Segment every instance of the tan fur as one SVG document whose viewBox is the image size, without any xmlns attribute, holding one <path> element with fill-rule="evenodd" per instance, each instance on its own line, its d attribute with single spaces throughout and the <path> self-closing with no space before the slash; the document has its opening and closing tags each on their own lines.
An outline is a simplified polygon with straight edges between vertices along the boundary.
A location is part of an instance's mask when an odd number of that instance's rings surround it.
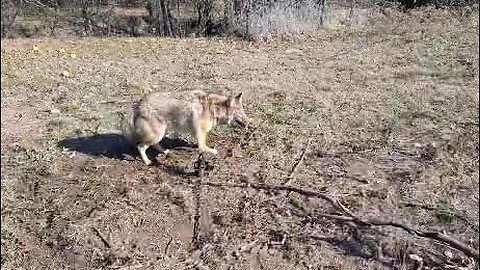
<svg viewBox="0 0 480 270">
<path fill-rule="evenodd" d="M 251 122 L 245 114 L 242 104 L 242 94 L 228 97 L 214 94 L 208 94 L 202 91 L 180 91 L 178 92 L 156 92 L 148 94 L 136 104 L 133 109 L 133 116 L 127 119 L 123 116 L 123 134 L 127 140 L 136 145 L 142 159 L 145 164 L 152 164 L 145 153 L 148 148 L 153 147 L 161 153 L 167 152 L 158 144 L 168 130 L 177 133 L 189 133 L 196 137 L 200 151 L 213 154 L 217 154 L 217 150 L 207 146 L 207 133 L 218 123 L 225 123 L 230 124 L 233 120 L 248 126 Z"/>
</svg>

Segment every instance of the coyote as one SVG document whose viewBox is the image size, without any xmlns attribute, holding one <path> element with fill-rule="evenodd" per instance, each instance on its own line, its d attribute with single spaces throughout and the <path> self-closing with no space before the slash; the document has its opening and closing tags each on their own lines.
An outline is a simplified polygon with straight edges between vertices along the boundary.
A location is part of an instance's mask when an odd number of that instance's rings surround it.
<svg viewBox="0 0 480 270">
<path fill-rule="evenodd" d="M 133 106 L 133 115 L 127 123 L 125 118 L 123 124 L 122 133 L 127 140 L 136 145 L 141 158 L 146 165 L 150 165 L 152 163 L 146 154 L 146 149 L 152 147 L 161 153 L 165 153 L 169 152 L 159 145 L 166 132 L 184 133 L 189 133 L 197 138 L 199 151 L 213 154 L 217 154 L 217 150 L 207 146 L 207 134 L 217 123 L 230 125 L 235 122 L 244 128 L 248 128 L 252 123 L 250 119 L 245 114 L 242 103 L 242 93 L 228 97 L 214 94 L 208 94 L 202 91 L 155 92 L 148 94 Z"/>
</svg>

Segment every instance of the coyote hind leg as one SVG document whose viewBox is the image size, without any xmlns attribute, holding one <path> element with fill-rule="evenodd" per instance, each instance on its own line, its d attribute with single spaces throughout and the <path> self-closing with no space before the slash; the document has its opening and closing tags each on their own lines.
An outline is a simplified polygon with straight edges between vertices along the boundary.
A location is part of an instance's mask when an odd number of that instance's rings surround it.
<svg viewBox="0 0 480 270">
<path fill-rule="evenodd" d="M 167 154 L 171 151 L 169 149 L 165 149 L 161 146 L 159 142 L 151 146 L 153 147 L 153 148 L 162 154 Z"/>
<path fill-rule="evenodd" d="M 146 151 L 149 147 L 148 145 L 144 144 L 139 144 L 137 147 L 138 150 L 140 154 L 142 161 L 147 165 L 149 165 L 153 162 L 147 157 L 146 153 Z"/>
</svg>

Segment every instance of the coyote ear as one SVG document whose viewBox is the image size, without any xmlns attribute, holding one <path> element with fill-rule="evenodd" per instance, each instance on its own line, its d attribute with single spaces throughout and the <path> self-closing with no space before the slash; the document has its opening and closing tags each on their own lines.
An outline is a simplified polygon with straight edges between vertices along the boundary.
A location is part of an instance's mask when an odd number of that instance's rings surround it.
<svg viewBox="0 0 480 270">
<path fill-rule="evenodd" d="M 243 93 L 242 92 L 240 93 L 235 97 L 236 101 L 238 101 L 238 103 L 241 103 L 242 101 L 242 97 Z"/>
</svg>

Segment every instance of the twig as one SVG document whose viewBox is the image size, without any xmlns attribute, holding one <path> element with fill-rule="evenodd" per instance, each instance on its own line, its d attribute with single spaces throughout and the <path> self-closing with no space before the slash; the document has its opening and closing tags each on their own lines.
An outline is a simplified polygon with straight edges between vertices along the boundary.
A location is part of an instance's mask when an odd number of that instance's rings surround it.
<svg viewBox="0 0 480 270">
<path fill-rule="evenodd" d="M 407 225 L 392 221 L 386 221 L 375 218 L 373 219 L 363 219 L 355 215 L 336 199 L 328 195 L 323 193 L 291 186 L 278 185 L 274 185 L 246 182 L 246 184 L 214 183 L 216 182 L 203 182 L 202 185 L 222 187 L 253 188 L 267 190 L 283 190 L 295 192 L 310 197 L 317 197 L 325 200 L 333 206 L 344 215 L 339 215 L 321 214 L 321 216 L 338 220 L 352 222 L 361 226 L 387 226 L 399 228 L 411 234 L 424 238 L 432 239 L 440 242 L 446 244 L 451 247 L 461 251 L 468 256 L 473 258 L 479 261 L 479 251 L 456 239 L 443 233 L 428 231 L 419 231 Z"/>
<path fill-rule="evenodd" d="M 25 112 L 21 114 L 17 121 L 18 122 L 19 122 L 23 119 L 26 114 L 26 112 Z"/>
<path fill-rule="evenodd" d="M 179 85 L 170 91 L 174 91 L 177 90 L 187 84 L 190 80 L 188 80 L 184 81 L 181 85 Z"/>
<path fill-rule="evenodd" d="M 101 241 L 106 247 L 110 249 L 111 247 L 111 246 L 101 234 L 95 227 L 92 227 L 92 229 L 95 234 Z"/>
<path fill-rule="evenodd" d="M 129 100 L 110 100 L 108 101 L 104 101 L 97 103 L 100 104 L 122 104 L 132 102 Z"/>
<path fill-rule="evenodd" d="M 311 142 L 311 138 L 309 138 L 300 156 L 290 171 L 287 177 L 287 179 L 284 183 L 284 185 L 290 185 L 294 178 L 293 177 L 294 174 L 298 168 L 304 160 L 306 153 L 308 150 Z"/>
<path fill-rule="evenodd" d="M 164 251 L 164 255 L 166 256 L 168 252 L 170 246 L 173 240 L 173 236 L 172 238 L 171 236 L 165 247 Z"/>
<path fill-rule="evenodd" d="M 96 205 L 94 206 L 86 213 L 86 217 L 91 217 L 91 215 L 92 215 L 94 211 L 98 209 Z"/>
<path fill-rule="evenodd" d="M 294 179 L 294 174 L 299 167 L 303 161 L 308 150 L 311 142 L 311 138 L 309 138 L 300 156 L 297 161 L 291 169 L 288 175 L 286 181 L 282 184 L 286 185 L 290 185 L 291 183 L 295 178 Z M 285 196 L 287 198 L 290 196 L 291 192 L 289 190 Z"/>
</svg>

